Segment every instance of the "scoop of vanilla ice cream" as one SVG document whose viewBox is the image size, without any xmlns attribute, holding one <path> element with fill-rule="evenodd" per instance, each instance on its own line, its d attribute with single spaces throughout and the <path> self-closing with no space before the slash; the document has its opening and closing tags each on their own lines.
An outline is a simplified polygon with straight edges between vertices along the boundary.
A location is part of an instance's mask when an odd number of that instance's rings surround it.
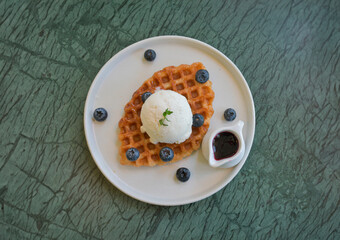
<svg viewBox="0 0 340 240">
<path fill-rule="evenodd" d="M 164 143 L 179 143 L 183 142 L 190 137 L 192 130 L 192 125 L 193 117 L 190 106 L 186 98 L 178 93 L 171 90 L 160 90 L 151 95 L 144 103 L 141 110 L 141 119 L 142 123 L 141 130 L 144 134 L 145 131 L 149 136 L 151 142 L 155 144 L 159 142 Z M 167 110 L 172 113 L 166 115 L 167 121 L 162 114 Z M 159 121 L 163 119 L 163 126 Z"/>
</svg>

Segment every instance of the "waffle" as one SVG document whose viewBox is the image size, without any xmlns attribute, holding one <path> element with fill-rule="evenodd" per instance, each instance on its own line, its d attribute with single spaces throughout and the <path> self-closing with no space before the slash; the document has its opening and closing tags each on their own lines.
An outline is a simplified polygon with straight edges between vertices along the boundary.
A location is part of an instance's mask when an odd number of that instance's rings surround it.
<svg viewBox="0 0 340 240">
<path fill-rule="evenodd" d="M 121 142 L 120 151 L 120 161 L 121 165 L 148 166 L 163 165 L 167 163 L 162 161 L 159 156 L 160 150 L 166 146 L 172 148 L 174 152 L 174 158 L 169 163 L 178 161 L 187 156 L 191 155 L 193 151 L 199 148 L 203 138 L 208 130 L 210 124 L 210 120 L 214 112 L 212 105 L 214 97 L 214 93 L 211 87 L 212 85 L 210 80 L 203 84 L 199 83 L 195 80 L 195 75 L 198 70 L 205 69 L 204 65 L 200 62 L 190 65 L 183 64 L 177 67 L 171 66 L 167 67 L 162 70 L 155 73 L 152 77 L 145 81 L 142 85 L 133 95 L 131 99 L 126 105 L 124 109 L 124 114 L 118 125 L 120 129 L 119 138 Z M 187 140 L 179 144 L 170 144 L 162 143 L 152 144 L 148 135 L 139 131 L 142 124 L 140 116 L 142 105 L 141 95 L 146 92 L 154 93 L 157 89 L 172 90 L 186 97 L 191 108 L 193 114 L 199 113 L 204 116 L 204 124 L 200 127 L 192 127 L 192 134 Z M 126 151 L 131 147 L 139 149 L 140 155 L 136 161 L 129 161 L 126 157 Z"/>
</svg>

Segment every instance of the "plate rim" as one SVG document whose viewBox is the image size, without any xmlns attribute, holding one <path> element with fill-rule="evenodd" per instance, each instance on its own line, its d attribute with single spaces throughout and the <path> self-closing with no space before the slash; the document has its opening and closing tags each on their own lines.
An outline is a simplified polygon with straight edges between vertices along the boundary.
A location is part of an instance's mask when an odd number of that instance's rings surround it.
<svg viewBox="0 0 340 240">
<path fill-rule="evenodd" d="M 135 199 L 149 204 L 161 206 L 179 206 L 197 202 L 213 195 L 230 183 L 240 171 L 247 159 L 251 150 L 253 144 L 256 125 L 256 115 L 253 97 L 248 84 L 243 75 L 236 65 L 223 53 L 214 47 L 206 43 L 196 39 L 188 37 L 176 35 L 162 35 L 144 39 L 127 46 L 122 49 L 111 57 L 100 69 L 93 80 L 86 96 L 86 99 L 84 107 L 84 117 L 83 115 L 85 137 L 88 148 L 95 163 L 101 172 L 109 182 L 115 186 L 119 190 L 125 194 Z M 251 122 L 254 127 L 250 129 L 251 133 L 250 139 L 248 139 L 250 148 L 248 152 L 245 153 L 245 157 L 231 172 L 229 177 L 216 188 L 204 194 L 185 200 L 181 200 L 164 203 L 159 201 L 156 199 L 151 199 L 146 196 L 145 198 L 134 195 L 115 182 L 108 176 L 98 160 L 96 160 L 95 154 L 90 144 L 89 133 L 87 129 L 89 118 L 87 112 L 90 103 L 89 97 L 93 90 L 98 79 L 109 65 L 131 48 L 137 45 L 141 45 L 149 41 L 155 41 L 158 40 L 178 40 L 192 42 L 199 45 L 202 45 L 210 50 L 226 61 L 231 65 L 242 80 L 246 91 L 251 101 L 250 107 L 253 113 L 251 116 Z M 126 184 L 122 179 L 121 181 Z"/>
</svg>

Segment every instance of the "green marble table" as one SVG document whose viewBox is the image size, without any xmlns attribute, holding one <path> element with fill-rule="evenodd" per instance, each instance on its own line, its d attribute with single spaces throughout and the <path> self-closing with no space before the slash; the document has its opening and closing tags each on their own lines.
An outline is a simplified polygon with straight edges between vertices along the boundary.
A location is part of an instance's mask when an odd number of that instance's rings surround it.
<svg viewBox="0 0 340 240">
<path fill-rule="evenodd" d="M 1 139 L 0 150 L 0 239 L 340 239 L 340 59 L 340 0 L 260 1 L 125 1 L 11 1 L 1 0 L 0 5 L 0 126 Z M 218 193 L 199 202 L 177 207 L 153 206 L 133 199 L 121 192 L 105 179 L 93 161 L 85 140 L 83 126 L 83 108 L 88 90 L 96 74 L 104 63 L 120 50 L 137 41 L 157 35 L 179 35 L 196 38 L 215 47 L 228 56 L 242 71 L 253 94 L 256 111 L 256 131 L 253 147 L 246 163 L 235 179 Z"/>
</svg>

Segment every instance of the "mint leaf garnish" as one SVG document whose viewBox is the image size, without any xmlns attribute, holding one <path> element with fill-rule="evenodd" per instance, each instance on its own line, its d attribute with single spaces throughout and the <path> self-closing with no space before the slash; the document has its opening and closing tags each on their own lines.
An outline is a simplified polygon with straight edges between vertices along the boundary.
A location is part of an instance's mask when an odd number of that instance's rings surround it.
<svg viewBox="0 0 340 240">
<path fill-rule="evenodd" d="M 170 115 L 174 112 L 171 111 L 167 108 L 163 113 L 163 119 L 160 119 L 159 121 L 160 125 L 167 126 L 169 126 L 163 122 L 165 121 L 166 119 L 169 123 L 170 122 L 169 118 L 168 120 L 166 116 Z"/>
</svg>

